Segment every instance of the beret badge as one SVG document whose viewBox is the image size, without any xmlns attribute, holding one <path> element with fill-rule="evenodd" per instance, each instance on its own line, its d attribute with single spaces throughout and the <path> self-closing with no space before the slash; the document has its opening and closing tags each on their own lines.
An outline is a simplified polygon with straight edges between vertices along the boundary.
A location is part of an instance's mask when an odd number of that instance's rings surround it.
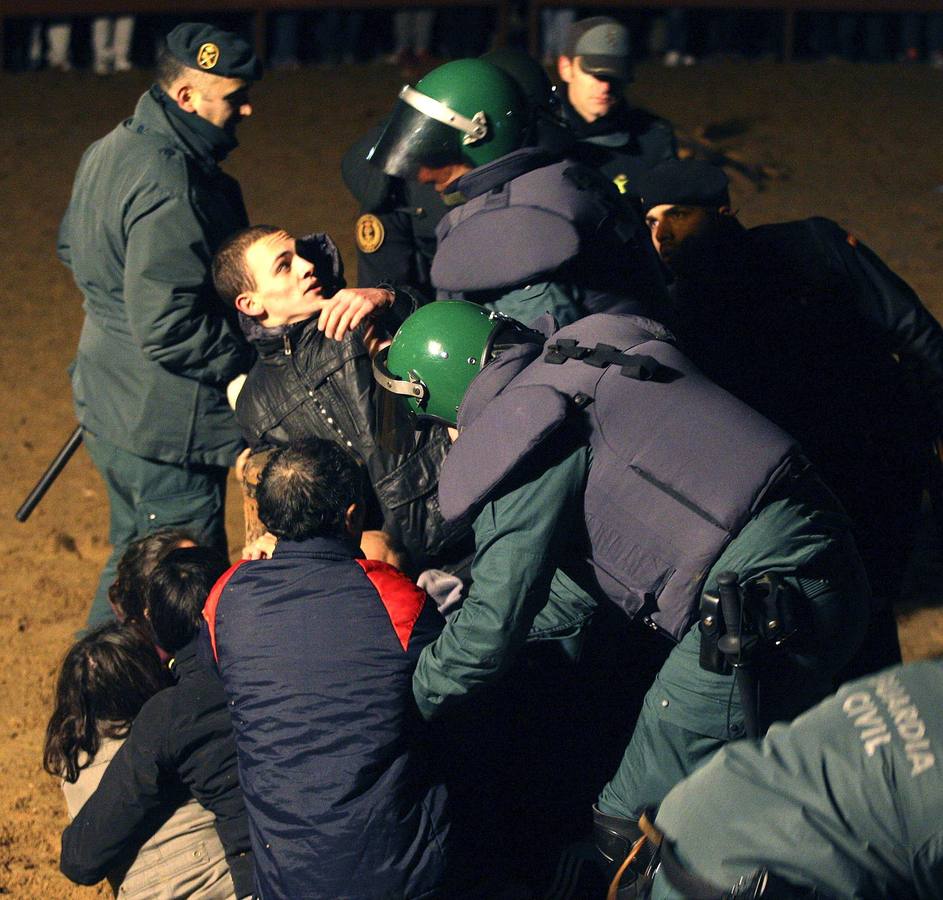
<svg viewBox="0 0 943 900">
<path fill-rule="evenodd" d="M 218 46 L 212 42 L 205 42 L 200 47 L 197 56 L 197 63 L 201 69 L 210 70 L 216 66 L 220 55 Z"/>
</svg>

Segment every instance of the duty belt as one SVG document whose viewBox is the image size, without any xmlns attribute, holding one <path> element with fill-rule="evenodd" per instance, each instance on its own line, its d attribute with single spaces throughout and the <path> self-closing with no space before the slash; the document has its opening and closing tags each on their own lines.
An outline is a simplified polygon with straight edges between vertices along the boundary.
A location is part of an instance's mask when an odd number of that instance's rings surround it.
<svg viewBox="0 0 943 900">
<path fill-rule="evenodd" d="M 749 875 L 741 877 L 733 887 L 721 888 L 688 869 L 678 859 L 671 841 L 654 825 L 648 814 L 642 814 L 639 825 L 648 840 L 658 848 L 653 863 L 675 889 L 684 895 L 685 900 L 748 900 L 755 897 L 764 900 L 815 900 L 819 895 L 814 889 L 800 888 L 769 872 L 764 866 Z"/>
</svg>

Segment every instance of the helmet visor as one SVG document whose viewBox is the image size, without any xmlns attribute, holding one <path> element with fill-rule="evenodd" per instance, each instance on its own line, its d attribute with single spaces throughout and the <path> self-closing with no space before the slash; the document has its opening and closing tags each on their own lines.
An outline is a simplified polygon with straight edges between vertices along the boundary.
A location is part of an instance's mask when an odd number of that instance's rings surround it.
<svg viewBox="0 0 943 900">
<path fill-rule="evenodd" d="M 439 167 L 461 161 L 461 133 L 451 126 L 432 118 L 400 99 L 396 104 L 388 121 L 376 144 L 367 155 L 368 160 L 389 175 L 406 179 L 414 179 L 420 166 Z"/>
<path fill-rule="evenodd" d="M 382 449 L 395 454 L 402 454 L 411 450 L 415 443 L 418 423 L 414 410 L 422 401 L 426 392 L 425 386 L 417 382 L 402 381 L 390 373 L 387 367 L 388 346 L 377 353 L 373 361 L 373 374 L 377 389 L 375 406 L 377 418 L 378 442 Z"/>
</svg>

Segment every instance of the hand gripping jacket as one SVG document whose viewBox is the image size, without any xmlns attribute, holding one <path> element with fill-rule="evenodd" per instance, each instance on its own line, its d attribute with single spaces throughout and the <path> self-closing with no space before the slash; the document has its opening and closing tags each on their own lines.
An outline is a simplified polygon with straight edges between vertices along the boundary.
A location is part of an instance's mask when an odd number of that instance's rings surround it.
<svg viewBox="0 0 943 900">
<path fill-rule="evenodd" d="M 704 578 L 725 547 L 787 477 L 799 450 L 788 435 L 708 380 L 672 345 L 669 333 L 654 322 L 637 317 L 600 314 L 583 319 L 554 333 L 543 349 L 529 343 L 504 352 L 472 381 L 458 414 L 461 435 L 447 457 L 440 476 L 440 508 L 449 521 L 472 513 L 531 452 L 566 422 L 578 421 L 586 430 L 592 461 L 584 496 L 584 516 L 589 539 L 589 560 L 601 591 L 632 617 L 639 615 L 679 640 L 692 621 Z"/>
</svg>

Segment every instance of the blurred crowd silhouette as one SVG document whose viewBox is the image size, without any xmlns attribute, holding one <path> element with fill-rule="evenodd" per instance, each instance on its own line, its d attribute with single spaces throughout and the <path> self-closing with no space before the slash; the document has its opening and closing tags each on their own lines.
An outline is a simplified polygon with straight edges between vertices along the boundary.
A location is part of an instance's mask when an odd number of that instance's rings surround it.
<svg viewBox="0 0 943 900">
<path fill-rule="evenodd" d="M 479 55 L 494 43 L 496 10 L 486 7 L 432 7 L 403 10 L 298 10 L 270 13 L 267 22 L 267 65 L 273 69 L 375 62 L 405 67 L 431 65 L 431 61 Z M 4 67 L 14 71 L 86 69 L 102 76 L 152 65 L 160 40 L 184 17 L 162 14 L 136 16 L 128 14 L 45 18 L 7 18 L 4 29 Z M 670 67 L 732 59 L 777 58 L 782 52 L 782 14 L 777 11 L 698 10 L 675 8 L 664 11 L 610 11 L 631 29 L 636 59 L 655 59 Z M 857 13 L 833 12 L 797 13 L 794 54 L 798 59 L 926 64 L 943 69 L 943 12 Z M 577 8 L 543 8 L 540 19 L 540 54 L 549 66 L 558 55 L 561 36 L 576 16 Z M 522 48 L 527 44 L 525 3 L 511 8 L 509 42 Z M 252 13 L 230 13 L 203 18 L 251 37 Z"/>
</svg>

